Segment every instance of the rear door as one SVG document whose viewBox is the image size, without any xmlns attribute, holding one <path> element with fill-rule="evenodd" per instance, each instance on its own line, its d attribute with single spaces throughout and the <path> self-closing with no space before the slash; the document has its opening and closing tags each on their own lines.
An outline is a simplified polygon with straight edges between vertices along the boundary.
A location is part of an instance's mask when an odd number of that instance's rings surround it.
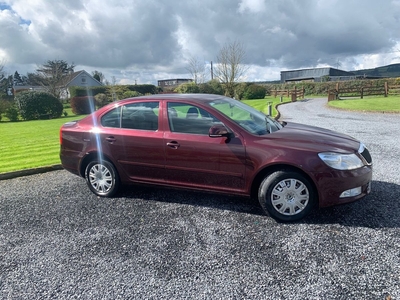
<svg viewBox="0 0 400 300">
<path fill-rule="evenodd" d="M 111 112 L 103 116 L 101 120 L 103 126 L 103 130 L 101 138 L 103 144 L 119 166 L 130 179 L 135 181 L 156 182 L 163 182 L 165 177 L 164 160 L 164 152 L 163 133 L 159 128 L 159 101 L 145 101 L 128 104 L 118 108 L 120 112 L 119 120 L 120 124 L 111 121 L 115 112 Z M 115 126 L 113 129 L 107 126 Z"/>
</svg>

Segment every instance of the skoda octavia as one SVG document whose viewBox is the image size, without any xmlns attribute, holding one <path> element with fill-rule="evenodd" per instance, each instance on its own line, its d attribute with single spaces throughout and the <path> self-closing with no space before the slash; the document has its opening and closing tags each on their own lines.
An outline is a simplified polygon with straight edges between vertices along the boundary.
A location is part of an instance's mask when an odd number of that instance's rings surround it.
<svg viewBox="0 0 400 300">
<path fill-rule="evenodd" d="M 325 129 L 288 122 L 279 122 L 248 106 L 239 101 L 219 95 L 191 94 L 164 94 L 131 98 L 112 103 L 96 111 L 79 121 L 65 123 L 60 130 L 60 160 L 65 169 L 86 179 L 87 184 L 91 191 L 99 196 L 112 197 L 122 184 L 149 184 L 256 197 L 267 214 L 279 221 L 296 221 L 307 215 L 314 206 L 324 207 L 355 201 L 370 193 L 372 174 L 372 159 L 365 145 L 352 137 Z"/>
</svg>

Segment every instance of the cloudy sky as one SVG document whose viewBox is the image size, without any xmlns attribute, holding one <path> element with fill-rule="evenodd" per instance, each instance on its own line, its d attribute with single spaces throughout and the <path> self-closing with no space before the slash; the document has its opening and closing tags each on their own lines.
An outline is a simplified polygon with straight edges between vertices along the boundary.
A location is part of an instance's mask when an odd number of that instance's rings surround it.
<svg viewBox="0 0 400 300">
<path fill-rule="evenodd" d="M 173 78 L 190 78 L 188 60 L 193 57 L 204 63 L 208 75 L 211 61 L 215 62 L 218 52 L 224 44 L 238 41 L 245 45 L 246 53 L 245 63 L 250 66 L 245 79 L 251 81 L 280 80 L 280 70 L 329 66 L 349 71 L 358 69 L 369 68 L 400 62 L 400 0 L 110 0 L 106 1 L 94 0 L 0 0 L 0 60 L 7 74 L 32 72 L 48 60 L 63 60 L 76 65 L 75 71 L 83 69 L 90 73 L 95 70 L 102 72 L 110 82 L 113 75 L 118 83 L 146 83 L 157 84 L 157 80 Z"/>
</svg>

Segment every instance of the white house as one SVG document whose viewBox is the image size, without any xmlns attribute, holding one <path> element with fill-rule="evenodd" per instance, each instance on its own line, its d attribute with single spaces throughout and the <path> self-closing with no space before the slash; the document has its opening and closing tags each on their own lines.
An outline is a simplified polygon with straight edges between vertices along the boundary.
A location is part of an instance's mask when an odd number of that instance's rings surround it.
<svg viewBox="0 0 400 300">
<path fill-rule="evenodd" d="M 74 86 L 83 87 L 87 87 L 102 86 L 103 84 L 95 79 L 94 77 L 84 70 L 83 70 L 72 73 L 66 77 L 64 82 L 61 87 L 61 98 L 64 99 L 69 98 L 70 96 L 69 88 Z M 47 89 L 42 86 L 28 86 L 14 85 L 13 90 L 14 95 L 21 91 L 44 91 Z"/>
<path fill-rule="evenodd" d="M 88 87 L 103 86 L 103 84 L 94 78 L 94 77 L 84 70 L 83 70 L 72 73 L 68 76 L 65 81 L 64 87 L 61 98 L 70 98 L 69 87 Z"/>
</svg>

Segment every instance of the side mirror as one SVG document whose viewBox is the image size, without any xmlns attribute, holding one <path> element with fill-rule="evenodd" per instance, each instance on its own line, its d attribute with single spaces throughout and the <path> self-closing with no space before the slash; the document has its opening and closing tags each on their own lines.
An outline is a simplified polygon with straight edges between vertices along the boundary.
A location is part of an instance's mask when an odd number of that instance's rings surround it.
<svg viewBox="0 0 400 300">
<path fill-rule="evenodd" d="M 209 130 L 209 137 L 213 138 L 224 137 L 230 138 L 231 136 L 231 134 L 225 126 L 221 124 L 214 124 Z"/>
</svg>

